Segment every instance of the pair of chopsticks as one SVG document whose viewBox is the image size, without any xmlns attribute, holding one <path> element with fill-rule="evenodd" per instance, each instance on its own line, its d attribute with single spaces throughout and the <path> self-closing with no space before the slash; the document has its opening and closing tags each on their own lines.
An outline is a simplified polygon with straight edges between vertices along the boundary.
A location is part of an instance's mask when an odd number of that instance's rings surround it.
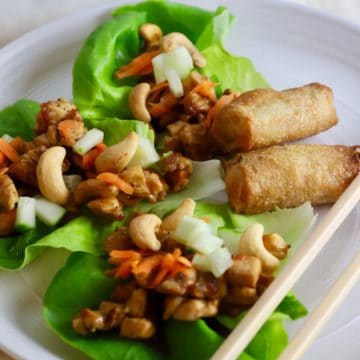
<svg viewBox="0 0 360 360">
<path fill-rule="evenodd" d="M 289 261 L 287 265 L 232 332 L 213 356 L 211 360 L 234 360 L 245 348 L 261 327 L 313 261 L 337 229 L 360 200 L 360 175 L 358 175 L 306 240 Z M 298 359 L 315 338 L 322 327 L 358 280 L 360 276 L 360 254 L 358 254 L 338 280 L 331 290 L 311 316 L 284 352 L 281 359 L 292 360 Z"/>
</svg>

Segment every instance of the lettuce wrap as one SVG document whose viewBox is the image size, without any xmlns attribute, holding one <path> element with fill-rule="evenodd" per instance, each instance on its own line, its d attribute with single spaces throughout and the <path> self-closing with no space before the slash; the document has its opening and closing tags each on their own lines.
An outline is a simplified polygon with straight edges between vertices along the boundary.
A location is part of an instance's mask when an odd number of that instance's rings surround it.
<svg viewBox="0 0 360 360">
<path fill-rule="evenodd" d="M 18 270 L 24 267 L 38 257 L 45 248 L 64 248 L 72 252 L 80 251 L 96 255 L 103 254 L 102 243 L 106 236 L 114 231 L 119 222 L 110 222 L 104 219 L 99 219 L 86 211 L 79 214 L 79 216 L 62 226 L 56 228 L 47 226 L 38 221 L 35 229 L 19 234 L 1 237 L 0 246 L 0 269 L 11 270 Z M 224 189 L 224 183 L 221 177 L 219 160 L 211 160 L 194 166 L 194 172 L 190 179 L 189 187 L 183 191 L 170 195 L 169 200 L 158 204 L 159 208 L 170 210 L 184 199 L 192 196 L 195 200 L 204 198 Z M 0 111 L 0 136 L 7 134 L 14 136 L 20 136 L 24 139 L 31 140 L 34 136 L 36 116 L 40 108 L 39 104 L 31 100 L 23 99 Z M 135 131 L 140 136 L 154 143 L 154 132 L 144 123 L 134 120 L 120 120 L 116 118 L 108 118 L 103 121 L 90 120 L 86 123 L 89 128 L 96 127 L 104 131 L 106 144 L 111 145 L 120 141 L 131 131 Z M 133 211 L 149 211 L 156 205 L 142 202 L 136 207 L 126 210 L 129 217 Z M 207 176 L 203 177 L 205 171 Z"/>
<path fill-rule="evenodd" d="M 268 86 L 267 82 L 256 70 L 249 59 L 230 54 L 224 49 L 223 41 L 234 19 L 227 9 L 221 7 L 213 12 L 185 5 L 163 1 L 148 1 L 132 5 L 123 6 L 113 11 L 113 18 L 98 27 L 86 40 L 77 57 L 73 69 L 73 99 L 85 119 L 96 119 L 102 121 L 107 117 L 116 117 L 122 119 L 131 119 L 132 115 L 128 105 L 128 96 L 131 89 L 137 82 L 138 78 L 134 77 L 121 80 L 115 79 L 113 75 L 116 69 L 128 63 L 140 53 L 141 41 L 138 34 L 139 26 L 146 22 L 154 23 L 160 26 L 165 34 L 176 31 L 185 34 L 203 53 L 207 60 L 207 66 L 201 71 L 210 78 L 215 77 L 223 89 L 230 88 L 234 90 L 243 91 Z"/>
<path fill-rule="evenodd" d="M 225 336 L 241 320 L 245 312 L 236 317 L 218 316 L 214 321 L 210 322 L 199 320 L 192 322 L 185 322 L 173 320 L 163 321 L 161 325 L 160 336 L 156 343 L 161 340 L 162 344 L 161 348 L 152 341 L 135 341 L 122 339 L 115 334 L 97 334 L 86 337 L 81 336 L 75 333 L 71 326 L 72 317 L 83 307 L 95 307 L 103 300 L 108 298 L 115 284 L 115 280 L 104 275 L 104 271 L 109 266 L 104 258 L 82 253 L 76 253 L 71 256 L 63 269 L 58 272 L 48 289 L 44 299 L 44 317 L 48 324 L 64 341 L 83 352 L 92 358 L 101 360 L 122 359 L 181 359 L 185 357 L 189 359 L 204 360 L 209 359 L 223 341 Z M 276 359 L 287 344 L 288 339 L 284 326 L 284 320 L 293 319 L 306 315 L 306 310 L 292 293 L 286 297 L 246 349 L 245 353 L 241 354 L 240 359 Z M 298 208 L 263 214 L 261 219 L 266 229 L 270 228 L 281 234 L 288 234 L 285 240 L 293 246 L 304 236 L 312 220 L 312 208 L 308 203 Z M 195 212 L 195 216 L 209 218 L 214 231 L 223 227 L 238 230 L 242 229 L 240 219 L 233 220 L 234 216 L 226 204 L 212 204 L 198 201 Z M 242 221 L 246 224 L 257 222 L 255 218 L 245 216 Z M 289 222 L 282 221 L 285 215 Z M 155 207 L 152 212 L 160 210 Z M 298 226 L 297 220 L 303 225 Z"/>
</svg>

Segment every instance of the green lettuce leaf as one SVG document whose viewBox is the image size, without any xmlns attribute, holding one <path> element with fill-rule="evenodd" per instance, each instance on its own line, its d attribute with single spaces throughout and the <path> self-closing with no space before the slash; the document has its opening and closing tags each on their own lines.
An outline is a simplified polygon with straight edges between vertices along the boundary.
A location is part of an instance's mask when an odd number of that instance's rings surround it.
<svg viewBox="0 0 360 360">
<path fill-rule="evenodd" d="M 207 60 L 207 65 L 201 72 L 211 79 L 215 74 L 216 80 L 220 85 L 222 89 L 231 89 L 235 91 L 243 92 L 258 88 L 265 88 L 269 86 L 263 76 L 258 72 L 257 72 L 252 63 L 248 58 L 236 56 L 229 53 L 222 47 L 218 45 L 214 45 L 203 50 L 203 53 Z"/>
<path fill-rule="evenodd" d="M 104 132 L 104 142 L 109 146 L 115 144 L 119 142 L 127 136 L 132 131 L 136 132 L 139 136 L 149 140 L 154 144 L 155 135 L 154 131 L 145 123 L 137 120 L 121 120 L 117 118 L 104 118 L 100 120 L 98 119 L 90 119 L 86 121 L 87 126 L 91 128 L 96 127 Z"/>
<path fill-rule="evenodd" d="M 19 136 L 26 140 L 31 140 L 33 137 L 37 113 L 39 112 L 40 108 L 39 104 L 34 101 L 26 99 L 21 99 L 16 102 L 0 111 L 0 136 L 7 134 L 14 137 Z"/>
<path fill-rule="evenodd" d="M 129 345 L 127 341 L 119 338 L 114 338 L 108 335 L 98 335 L 86 338 L 76 335 L 71 328 L 71 320 L 81 307 L 88 306 L 96 307 L 100 301 L 108 297 L 111 287 L 108 279 L 103 274 L 107 260 L 87 254 L 73 254 L 70 258 L 68 263 L 57 275 L 47 291 L 44 302 L 44 316 L 50 327 L 62 337 L 64 341 L 81 350 L 91 357 L 104 360 L 113 359 L 111 353 L 123 353 L 128 346 L 134 358 L 141 352 L 142 359 L 151 359 L 156 356 L 172 359 L 186 358 L 199 360 L 208 359 L 223 341 L 223 336 L 210 327 L 203 320 L 190 323 L 171 320 L 162 324 L 166 341 L 166 347 L 171 353 L 162 353 L 154 352 L 151 343 L 133 342 Z M 288 342 L 283 323 L 285 319 L 296 319 L 306 314 L 306 310 L 293 294 L 289 294 L 283 301 L 262 328 L 239 359 L 276 359 Z M 216 227 L 233 226 L 234 222 L 238 224 L 245 222 L 239 220 L 236 215 L 232 213 L 226 204 L 211 204 L 199 201 L 196 208 L 195 215 L 201 217 L 205 216 L 210 218 L 212 224 Z M 306 229 L 302 227 L 298 228 L 294 219 L 299 214 L 296 209 L 287 213 L 287 220 L 292 226 L 287 227 L 289 235 L 298 231 L 296 238 L 299 239 L 303 236 Z M 225 327 L 230 330 L 235 327 L 246 313 L 242 313 L 239 317 L 218 316 L 218 321 Z M 271 220 L 271 213 L 262 218 L 265 227 L 275 225 Z M 106 279 L 105 289 L 101 290 L 101 282 Z"/>
<path fill-rule="evenodd" d="M 115 335 L 104 334 L 85 337 L 78 335 L 72 330 L 71 321 L 74 315 L 83 307 L 96 308 L 101 300 L 108 299 L 115 282 L 104 275 L 104 271 L 108 266 L 105 259 L 82 253 L 75 253 L 70 256 L 65 267 L 58 272 L 48 289 L 44 298 L 43 313 L 46 321 L 52 330 L 56 332 L 65 342 L 78 349 L 94 359 L 111 360 L 118 358 L 125 359 L 141 358 L 142 360 L 159 358 L 175 360 L 186 358 L 190 360 L 208 360 L 225 339 L 204 321 L 187 322 L 172 320 L 163 322 L 161 326 L 166 342 L 161 348 L 168 349 L 169 353 L 155 351 L 152 342 L 131 341 L 120 338 Z M 278 309 L 268 320 L 254 338 L 245 351 L 239 358 L 243 360 L 248 359 L 269 360 L 276 359 L 287 344 L 288 338 L 283 324 L 285 320 L 289 318 L 288 306 L 284 307 L 287 309 L 283 312 Z M 217 316 L 218 321 L 226 328 L 232 330 L 243 317 L 245 313 L 237 317 Z M 294 297 L 291 301 L 295 304 L 300 304 Z M 287 303 L 288 296 L 282 304 Z"/>
<path fill-rule="evenodd" d="M 288 316 L 279 312 L 274 312 L 252 340 L 246 348 L 245 353 L 256 360 L 276 360 L 288 344 L 288 336 L 284 326 L 284 321 L 288 319 Z M 223 316 L 218 316 L 217 318 L 220 323 L 228 329 L 230 330 L 234 329 L 244 316 L 244 314 L 232 318 Z"/>
<path fill-rule="evenodd" d="M 104 298 L 108 298 L 116 282 L 104 275 L 104 271 L 107 267 L 107 262 L 102 258 L 80 253 L 74 253 L 69 258 L 65 267 L 58 272 L 48 289 L 45 295 L 43 303 L 44 304 L 43 313 L 45 319 L 49 325 L 64 341 L 83 352 L 92 358 L 97 359 L 117 360 L 118 359 L 130 360 L 137 359 L 159 359 L 157 353 L 144 343 L 122 339 L 115 335 L 110 335 L 92 336 L 88 338 L 77 335 L 72 329 L 71 322 L 74 315 L 83 307 L 96 307 Z"/>
<path fill-rule="evenodd" d="M 98 27 L 88 38 L 77 56 L 73 70 L 73 95 L 74 101 L 86 119 L 95 118 L 103 120 L 107 117 L 114 117 L 128 119 L 132 117 L 128 104 L 128 96 L 132 86 L 136 84 L 138 78 L 134 77 L 118 81 L 113 75 L 116 69 L 132 60 L 140 52 L 141 42 L 138 33 L 139 26 L 146 22 L 154 23 L 160 26 L 165 34 L 174 31 L 183 33 L 193 41 L 204 54 L 208 62 L 207 66 L 202 70 L 204 74 L 211 78 L 215 77 L 223 89 L 228 88 L 241 91 L 249 90 L 258 87 L 267 87 L 267 83 L 254 67 L 249 59 L 231 55 L 224 49 L 223 42 L 234 19 L 227 9 L 220 7 L 217 11 L 213 12 L 185 5 L 163 1 L 147 1 L 132 5 L 125 5 L 113 11 L 113 18 Z"/>
<path fill-rule="evenodd" d="M 100 255 L 103 253 L 102 244 L 105 237 L 115 230 L 119 223 L 117 222 L 112 223 L 89 215 L 90 216 L 81 216 L 56 229 L 38 223 L 35 229 L 21 235 L 4 237 L 0 238 L 0 269 L 13 270 L 18 270 L 24 267 L 36 258 L 47 248 L 63 248 L 73 252 L 81 251 L 96 255 Z"/>
</svg>

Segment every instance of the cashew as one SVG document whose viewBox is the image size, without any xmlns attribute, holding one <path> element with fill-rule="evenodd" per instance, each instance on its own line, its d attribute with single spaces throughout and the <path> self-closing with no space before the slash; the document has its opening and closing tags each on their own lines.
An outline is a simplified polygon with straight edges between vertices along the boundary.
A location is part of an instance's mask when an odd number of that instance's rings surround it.
<svg viewBox="0 0 360 360">
<path fill-rule="evenodd" d="M 168 232 L 175 231 L 184 216 L 193 216 L 196 204 L 195 201 L 190 198 L 184 200 L 178 208 L 164 219 L 160 227 L 161 231 Z"/>
<path fill-rule="evenodd" d="M 141 37 L 142 37 L 146 44 L 146 49 L 149 50 L 153 49 L 159 46 L 162 39 L 162 31 L 158 25 L 150 23 L 146 23 L 140 26 L 139 33 Z"/>
<path fill-rule="evenodd" d="M 129 95 L 128 101 L 129 103 L 130 109 L 135 119 L 148 123 L 151 121 L 151 116 L 146 106 L 146 101 L 148 96 L 150 92 L 150 85 L 144 82 L 136 85 L 132 90 Z"/>
<path fill-rule="evenodd" d="M 115 173 L 120 173 L 129 163 L 135 154 L 137 149 L 139 140 L 138 136 L 135 132 L 131 132 L 119 143 L 109 147 L 104 151 L 96 158 L 95 165 L 96 169 L 98 173 L 109 171 Z"/>
<path fill-rule="evenodd" d="M 262 264 L 262 268 L 265 273 L 272 273 L 276 269 L 280 262 L 279 260 L 266 249 L 263 242 L 263 238 L 264 228 L 262 224 L 253 224 L 247 228 L 240 238 L 238 250 L 239 249 L 239 254 L 252 255 L 259 258 Z"/>
<path fill-rule="evenodd" d="M 10 177 L 5 174 L 0 176 L 0 210 L 2 210 L 6 212 L 10 211 L 14 209 L 17 202 L 18 202 L 19 196 L 16 188 L 14 183 Z"/>
<path fill-rule="evenodd" d="M 16 209 L 11 210 L 13 211 L 0 213 L 0 236 L 4 236 L 9 235 L 13 233 L 16 219 Z"/>
<path fill-rule="evenodd" d="M 287 257 L 287 253 L 290 247 L 280 235 L 276 233 L 269 233 L 271 234 L 267 234 L 263 235 L 263 242 L 266 249 L 272 254 L 276 257 L 281 260 L 286 258 Z"/>
<path fill-rule="evenodd" d="M 172 32 L 174 33 L 170 33 L 163 37 L 162 44 L 162 48 L 166 53 L 180 46 L 184 46 L 189 52 L 192 58 L 194 63 L 197 67 L 202 68 L 206 66 L 206 60 L 199 50 L 195 47 L 191 40 L 187 38 L 184 34 L 176 32 Z"/>
<path fill-rule="evenodd" d="M 134 218 L 129 225 L 129 234 L 132 240 L 139 248 L 144 249 L 150 249 L 154 251 L 158 251 L 160 249 L 161 245 L 160 241 L 157 238 L 156 233 L 159 228 L 161 224 L 161 219 L 157 216 L 153 214 L 145 214 Z"/>
<path fill-rule="evenodd" d="M 117 196 L 119 192 L 119 190 L 116 186 L 108 184 L 100 180 L 96 179 L 88 179 L 81 182 L 76 188 L 73 194 L 73 197 L 75 204 L 82 204 L 89 201 L 94 199 L 105 198 L 113 198 Z"/>
<path fill-rule="evenodd" d="M 66 154 L 65 148 L 58 146 L 49 148 L 40 156 L 36 170 L 38 184 L 40 191 L 45 198 L 60 205 L 66 204 L 70 196 L 70 193 L 65 184 L 62 173 L 62 164 L 65 158 Z"/>
</svg>

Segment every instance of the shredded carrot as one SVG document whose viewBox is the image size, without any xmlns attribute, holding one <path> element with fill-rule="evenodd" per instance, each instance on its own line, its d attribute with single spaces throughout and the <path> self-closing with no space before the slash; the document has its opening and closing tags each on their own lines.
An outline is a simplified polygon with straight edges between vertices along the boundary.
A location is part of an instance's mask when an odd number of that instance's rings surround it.
<svg viewBox="0 0 360 360">
<path fill-rule="evenodd" d="M 116 270 L 114 276 L 116 278 L 127 278 L 131 275 L 134 268 L 138 265 L 139 261 L 140 260 L 125 260 Z"/>
<path fill-rule="evenodd" d="M 112 185 L 113 185 L 117 186 L 120 190 L 126 194 L 131 195 L 134 193 L 134 188 L 128 183 L 117 175 L 110 172 L 103 172 L 97 176 L 97 179 L 101 180 Z"/>
<path fill-rule="evenodd" d="M 17 152 L 12 146 L 11 144 L 10 144 L 5 140 L 1 138 L 0 139 L 0 152 L 2 152 L 7 158 L 13 162 L 16 162 L 20 160 L 20 156 Z"/>
<path fill-rule="evenodd" d="M 151 286 L 155 287 L 159 285 L 167 276 L 172 270 L 176 262 L 176 260 L 172 254 L 168 253 L 163 256 L 163 257 L 160 270 L 154 279 Z"/>
<path fill-rule="evenodd" d="M 188 268 L 188 266 L 185 266 L 178 262 L 173 266 L 171 273 L 170 272 L 170 276 L 175 276 L 177 273 L 186 271 Z"/>
<path fill-rule="evenodd" d="M 150 95 L 151 94 L 158 91 L 163 90 L 168 88 L 168 82 L 164 81 L 164 82 L 159 83 L 152 86 L 150 91 Z"/>
<path fill-rule="evenodd" d="M 215 104 L 210 110 L 207 115 L 206 119 L 204 120 L 203 124 L 206 128 L 210 128 L 211 127 L 216 115 L 218 111 L 226 105 L 230 103 L 238 94 L 236 93 L 232 93 L 228 95 L 224 95 L 219 98 Z"/>
<path fill-rule="evenodd" d="M 140 263 L 133 271 L 134 275 L 143 273 L 147 274 L 151 273 L 154 269 L 160 266 L 162 262 L 163 255 L 159 254 L 151 256 L 150 256 L 143 259 Z"/>
<path fill-rule="evenodd" d="M 186 258 L 182 256 L 181 255 L 178 259 L 178 262 L 182 265 L 186 266 L 187 267 L 191 267 L 192 265 L 192 263 Z"/>
<path fill-rule="evenodd" d="M 159 54 L 160 54 L 160 50 L 154 50 L 156 51 L 145 52 L 141 54 L 137 57 L 133 59 L 130 63 L 122 67 L 116 71 L 115 76 L 118 79 L 122 79 L 130 76 L 143 75 L 151 74 L 153 71 L 152 63 L 152 59 Z"/>
<path fill-rule="evenodd" d="M 141 254 L 136 251 L 132 250 L 112 250 L 110 253 L 110 255 L 109 262 L 112 263 L 118 264 L 125 260 L 140 260 L 141 258 Z"/>
<path fill-rule="evenodd" d="M 191 91 L 194 92 L 198 93 L 198 94 L 208 98 L 213 101 L 217 101 L 217 99 L 215 91 L 215 86 L 218 85 L 209 80 L 205 80 L 205 81 L 195 86 Z"/>
<path fill-rule="evenodd" d="M 152 103 L 148 104 L 150 105 L 149 111 L 152 117 L 157 118 L 164 114 L 168 112 L 178 103 L 178 99 L 170 92 L 166 94 L 161 98 L 159 103 Z"/>
<path fill-rule="evenodd" d="M 86 153 L 82 156 L 82 167 L 84 170 L 88 170 L 92 168 L 95 164 L 96 158 L 106 149 L 106 145 L 102 143 L 95 146 L 95 147 Z"/>
</svg>

